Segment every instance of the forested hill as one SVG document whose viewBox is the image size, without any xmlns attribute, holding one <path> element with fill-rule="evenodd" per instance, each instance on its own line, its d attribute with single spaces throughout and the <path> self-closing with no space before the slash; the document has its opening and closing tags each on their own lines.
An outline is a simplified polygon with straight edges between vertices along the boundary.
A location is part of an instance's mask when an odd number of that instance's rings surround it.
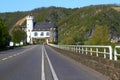
<svg viewBox="0 0 120 80">
<path fill-rule="evenodd" d="M 42 7 L 44 8 L 37 8 L 33 10 L 29 11 L 21 12 L 20 11 L 16 12 L 12 12 L 0 13 L 0 18 L 2 18 L 5 23 L 6 23 L 10 30 L 12 26 L 13 27 L 16 23 L 18 21 L 26 16 L 30 14 L 32 14 L 34 17 L 35 22 L 45 21 L 49 21 L 56 24 L 56 23 L 62 19 L 66 18 L 66 17 L 72 13 L 75 9 L 69 9 L 58 7 L 50 7 L 46 8 Z"/>
<path fill-rule="evenodd" d="M 58 26 L 59 36 L 59 44 L 109 44 L 111 40 L 111 39 L 119 41 L 118 40 L 118 39 L 120 36 L 120 6 L 116 5 L 98 5 L 94 6 L 90 6 L 79 8 L 72 9 L 56 7 L 42 8 L 38 8 L 31 11 L 22 12 L 6 13 L 0 13 L 0 18 L 2 18 L 9 28 L 9 29 L 19 20 L 25 17 L 26 15 L 31 14 L 35 17 L 35 20 L 36 22 L 41 21 L 48 21 L 53 23 L 57 25 Z M 24 23 L 23 24 L 24 26 Z"/>
<path fill-rule="evenodd" d="M 120 36 L 120 6 L 110 5 L 98 5 L 96 6 L 90 6 L 81 8 L 77 10 L 67 17 L 66 19 L 59 21 L 58 25 L 59 27 L 59 42 L 62 44 L 100 44 L 109 44 L 112 39 L 114 43 L 120 41 L 118 40 Z"/>
</svg>

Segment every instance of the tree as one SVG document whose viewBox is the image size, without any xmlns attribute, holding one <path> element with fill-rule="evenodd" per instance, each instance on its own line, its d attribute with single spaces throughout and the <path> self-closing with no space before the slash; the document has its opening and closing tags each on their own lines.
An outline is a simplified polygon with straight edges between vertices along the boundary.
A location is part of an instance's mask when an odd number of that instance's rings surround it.
<svg viewBox="0 0 120 80">
<path fill-rule="evenodd" d="M 12 38 L 14 43 L 19 43 L 25 39 L 26 37 L 26 33 L 22 30 L 18 29 L 14 29 L 12 32 Z"/>
<path fill-rule="evenodd" d="M 0 49 L 2 49 L 6 47 L 10 40 L 10 36 L 8 30 L 8 28 L 4 23 L 2 19 L 0 19 Z"/>
<path fill-rule="evenodd" d="M 109 42 L 109 37 L 110 39 L 109 32 L 109 27 L 107 26 L 102 26 L 96 25 L 95 29 L 92 36 L 92 39 L 88 40 L 87 43 L 88 44 L 100 45 L 104 44 L 108 44 Z"/>
</svg>

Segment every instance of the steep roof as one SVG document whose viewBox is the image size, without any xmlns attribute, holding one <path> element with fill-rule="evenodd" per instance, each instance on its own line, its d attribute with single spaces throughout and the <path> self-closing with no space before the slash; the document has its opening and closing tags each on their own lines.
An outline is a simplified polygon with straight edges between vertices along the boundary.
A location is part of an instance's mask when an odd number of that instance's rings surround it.
<svg viewBox="0 0 120 80">
<path fill-rule="evenodd" d="M 38 22 L 37 24 L 36 22 L 33 28 L 33 31 L 49 31 L 51 27 L 52 28 L 55 28 L 55 25 L 51 24 L 53 23 L 45 22 Z"/>
</svg>

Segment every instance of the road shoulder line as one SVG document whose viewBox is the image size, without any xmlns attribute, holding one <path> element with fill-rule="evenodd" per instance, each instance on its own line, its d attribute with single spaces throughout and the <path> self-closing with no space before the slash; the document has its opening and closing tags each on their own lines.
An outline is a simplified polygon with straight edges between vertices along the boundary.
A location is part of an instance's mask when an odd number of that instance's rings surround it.
<svg viewBox="0 0 120 80">
<path fill-rule="evenodd" d="M 51 70 L 52 74 L 54 80 L 59 80 L 56 74 L 51 62 L 47 54 L 45 47 L 44 46 L 45 56 L 46 56 Z"/>
</svg>

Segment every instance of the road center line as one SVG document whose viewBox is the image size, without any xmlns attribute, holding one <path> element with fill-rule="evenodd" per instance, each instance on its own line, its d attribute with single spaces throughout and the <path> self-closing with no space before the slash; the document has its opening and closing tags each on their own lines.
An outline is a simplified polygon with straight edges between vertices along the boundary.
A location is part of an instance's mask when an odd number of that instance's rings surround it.
<svg viewBox="0 0 120 80">
<path fill-rule="evenodd" d="M 41 76 L 41 80 L 45 80 L 45 76 L 44 65 L 44 50 L 42 45 L 42 63 L 41 67 L 42 69 Z"/>
<path fill-rule="evenodd" d="M 59 80 L 56 74 L 51 62 L 48 56 L 45 48 L 44 45 L 43 46 L 44 48 L 43 48 L 45 52 L 45 54 L 47 58 L 49 64 L 52 74 L 54 80 Z"/>
</svg>

